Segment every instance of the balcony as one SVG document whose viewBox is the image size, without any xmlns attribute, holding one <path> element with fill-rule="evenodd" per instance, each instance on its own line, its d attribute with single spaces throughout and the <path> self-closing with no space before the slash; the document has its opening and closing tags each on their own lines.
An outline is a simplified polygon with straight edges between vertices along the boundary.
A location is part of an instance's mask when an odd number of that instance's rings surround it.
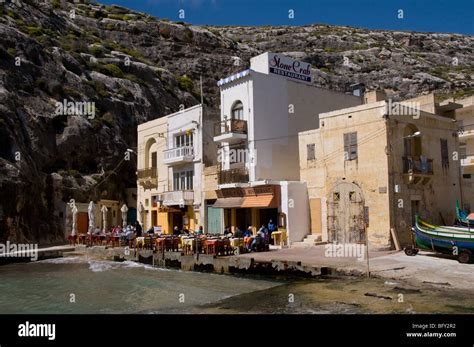
<svg viewBox="0 0 474 347">
<path fill-rule="evenodd" d="M 184 146 L 182 147 L 178 147 L 170 149 L 164 151 L 164 158 L 163 162 L 167 165 L 174 165 L 192 162 L 194 159 L 194 146 Z"/>
<path fill-rule="evenodd" d="M 150 168 L 140 169 L 137 172 L 137 178 L 139 185 L 140 185 L 145 189 L 149 189 L 156 188 L 157 186 L 157 168 L 155 167 L 148 167 Z"/>
<path fill-rule="evenodd" d="M 224 184 L 241 183 L 248 183 L 249 181 L 249 175 L 247 169 L 243 168 L 240 168 L 236 169 L 222 170 L 218 172 L 218 184 L 220 185 Z"/>
<path fill-rule="evenodd" d="M 474 132 L 473 125 L 470 124 L 459 128 L 457 134 L 458 132 L 458 137 L 461 139 L 473 138 L 474 136 Z"/>
<path fill-rule="evenodd" d="M 419 158 L 413 158 L 403 157 L 403 171 L 405 178 L 407 184 L 427 184 L 431 180 L 433 173 L 433 159 L 428 159 L 422 160 Z"/>
<path fill-rule="evenodd" d="M 194 192 L 191 190 L 179 190 L 177 191 L 170 191 L 160 194 L 158 200 L 161 200 L 162 205 L 167 206 L 175 206 L 177 205 L 183 207 L 187 205 L 193 205 L 194 199 Z"/>
<path fill-rule="evenodd" d="M 214 124 L 214 141 L 217 142 L 236 143 L 241 141 L 247 139 L 247 121 L 238 119 L 226 119 L 228 120 L 221 121 Z"/>
<path fill-rule="evenodd" d="M 474 174 L 474 156 L 468 156 L 462 159 L 461 160 L 462 174 Z"/>
</svg>

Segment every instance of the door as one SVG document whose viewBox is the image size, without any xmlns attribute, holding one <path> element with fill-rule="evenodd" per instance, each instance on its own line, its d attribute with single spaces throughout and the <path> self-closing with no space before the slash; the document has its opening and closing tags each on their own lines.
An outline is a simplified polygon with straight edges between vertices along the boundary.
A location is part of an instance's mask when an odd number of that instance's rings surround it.
<svg viewBox="0 0 474 347">
<path fill-rule="evenodd" d="M 174 230 L 174 227 L 177 226 L 179 231 L 183 229 L 183 214 L 179 212 L 175 212 L 177 213 L 172 213 L 172 230 Z"/>
<path fill-rule="evenodd" d="M 221 208 L 216 208 L 209 206 L 207 209 L 207 232 L 211 234 L 221 234 L 223 230 L 223 209 Z"/>
<path fill-rule="evenodd" d="M 132 225 L 135 224 L 135 223 L 137 219 L 137 212 L 136 208 L 129 208 L 127 214 L 127 220 L 128 224 Z"/>
<path fill-rule="evenodd" d="M 342 182 L 334 186 L 328 197 L 328 237 L 330 242 L 339 243 L 365 243 L 364 213 L 364 202 L 362 192 L 359 186 L 354 183 Z"/>
<path fill-rule="evenodd" d="M 88 232 L 88 213 L 86 212 L 78 212 L 77 217 L 77 230 L 79 234 L 84 234 Z"/>
</svg>

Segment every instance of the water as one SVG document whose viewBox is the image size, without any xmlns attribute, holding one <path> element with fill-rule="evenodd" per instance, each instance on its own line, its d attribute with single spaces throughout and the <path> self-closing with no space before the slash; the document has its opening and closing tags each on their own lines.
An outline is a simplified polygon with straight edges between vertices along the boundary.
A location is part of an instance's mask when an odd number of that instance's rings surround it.
<svg viewBox="0 0 474 347">
<path fill-rule="evenodd" d="M 67 257 L 36 262 L 0 266 L 0 314 L 17 313 L 33 314 L 38 313 L 65 314 L 70 313 L 112 313 L 252 313 L 298 313 L 313 314 L 396 313 L 406 314 L 417 313 L 474 313 L 473 291 L 457 290 L 453 288 L 437 288 L 430 285 L 413 284 L 409 281 L 357 278 L 351 277 L 331 279 L 326 278 L 302 280 L 275 280 L 258 277 L 243 277 L 155 268 L 148 265 L 131 262 L 115 262 L 94 260 L 86 257 Z M 71 303 L 71 294 L 75 295 L 75 303 Z"/>
<path fill-rule="evenodd" d="M 69 313 L 160 313 L 187 312 L 197 305 L 210 304 L 240 294 L 263 290 L 280 285 L 280 282 L 257 279 L 241 278 L 233 276 L 154 268 L 150 266 L 131 262 L 116 262 L 92 260 L 85 257 L 67 257 L 29 263 L 5 265 L 0 267 L 0 314 L 23 313 L 27 314 L 44 313 L 58 314 Z M 75 295 L 75 303 L 70 302 Z"/>
</svg>

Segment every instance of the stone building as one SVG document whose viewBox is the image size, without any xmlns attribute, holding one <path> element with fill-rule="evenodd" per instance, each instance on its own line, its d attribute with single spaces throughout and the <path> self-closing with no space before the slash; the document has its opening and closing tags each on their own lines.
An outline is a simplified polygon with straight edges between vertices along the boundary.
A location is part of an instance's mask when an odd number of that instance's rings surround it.
<svg viewBox="0 0 474 347">
<path fill-rule="evenodd" d="M 365 242 L 365 226 L 367 222 L 367 232 L 370 245 L 375 248 L 389 248 L 399 244 L 404 245 L 410 243 L 410 229 L 417 213 L 432 223 L 451 224 L 455 217 L 455 201 L 461 196 L 460 163 L 454 155 L 459 149 L 457 127 L 451 115 L 452 107 L 439 105 L 432 94 L 396 103 L 386 99 L 384 93 L 376 91 L 365 94 L 363 105 L 319 114 L 319 129 L 301 132 L 299 138 L 301 180 L 307 183 L 311 218 L 311 233 L 323 241 L 350 243 Z"/>
</svg>

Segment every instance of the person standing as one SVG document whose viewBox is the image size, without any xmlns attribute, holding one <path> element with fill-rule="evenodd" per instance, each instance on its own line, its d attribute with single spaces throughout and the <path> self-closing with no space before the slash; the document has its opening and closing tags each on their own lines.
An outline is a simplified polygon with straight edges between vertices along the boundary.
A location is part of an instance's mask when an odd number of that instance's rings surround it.
<svg viewBox="0 0 474 347">
<path fill-rule="evenodd" d="M 142 235 L 142 227 L 139 222 L 140 221 L 136 221 L 135 226 L 136 235 L 137 237 L 141 237 Z"/>
<path fill-rule="evenodd" d="M 268 237 L 269 243 L 273 243 L 272 240 L 271 236 L 272 232 L 277 230 L 277 228 L 276 226 L 270 218 L 268 225 L 267 230 L 268 228 Z"/>
</svg>

